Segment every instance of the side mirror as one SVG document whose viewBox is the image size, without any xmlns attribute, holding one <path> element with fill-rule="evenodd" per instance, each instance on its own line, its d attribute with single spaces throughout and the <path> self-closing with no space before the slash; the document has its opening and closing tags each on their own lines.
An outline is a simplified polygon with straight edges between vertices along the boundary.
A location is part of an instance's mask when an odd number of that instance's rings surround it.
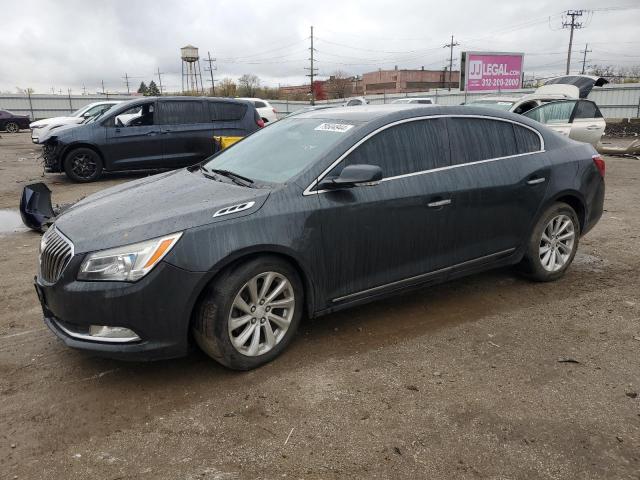
<svg viewBox="0 0 640 480">
<path fill-rule="evenodd" d="M 325 178 L 319 185 L 319 189 L 335 189 L 350 188 L 358 186 L 371 185 L 378 183 L 382 180 L 382 169 L 378 166 L 362 164 L 356 164 L 344 167 L 339 176 L 335 177 Z"/>
</svg>

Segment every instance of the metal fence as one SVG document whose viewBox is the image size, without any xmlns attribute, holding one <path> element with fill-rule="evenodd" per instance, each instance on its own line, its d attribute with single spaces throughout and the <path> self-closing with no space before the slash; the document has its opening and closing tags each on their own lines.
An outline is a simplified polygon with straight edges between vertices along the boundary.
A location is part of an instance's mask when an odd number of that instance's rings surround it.
<svg viewBox="0 0 640 480">
<path fill-rule="evenodd" d="M 614 85 L 594 88 L 587 97 L 598 104 L 605 118 L 640 118 L 640 84 L 635 84 Z M 434 89 L 430 91 L 406 94 L 392 94 L 370 95 L 365 96 L 371 104 L 380 104 L 389 103 L 398 98 L 413 97 L 431 97 L 436 104 L 443 105 L 459 105 L 487 95 L 486 93 L 472 93 Z M 281 117 L 309 105 L 308 102 L 303 101 L 269 100 Z M 534 89 L 523 89 L 515 91 L 503 92 L 502 95 L 509 96 L 516 96 L 534 92 Z M 329 104 L 340 105 L 345 100 L 329 100 L 317 101 L 316 105 Z"/>
<path fill-rule="evenodd" d="M 127 100 L 136 97 L 117 95 L 41 95 L 37 94 L 27 95 L 22 94 L 8 95 L 0 95 L 0 109 L 6 109 L 18 114 L 26 114 L 35 119 L 66 115 L 90 103 L 108 99 Z M 599 106 L 605 118 L 640 118 L 640 84 L 609 85 L 594 88 L 588 98 L 596 102 Z M 407 94 L 382 94 L 365 96 L 371 104 L 385 104 L 399 98 L 424 96 L 432 98 L 435 103 L 442 105 L 457 105 L 484 96 L 484 94 L 435 89 L 430 91 Z M 307 101 L 269 100 L 281 117 L 309 105 Z M 502 95 L 520 95 L 533 92 L 534 88 L 505 92 Z M 331 104 L 338 105 L 344 102 L 340 98 L 335 100 L 319 101 L 315 104 Z"/>
</svg>

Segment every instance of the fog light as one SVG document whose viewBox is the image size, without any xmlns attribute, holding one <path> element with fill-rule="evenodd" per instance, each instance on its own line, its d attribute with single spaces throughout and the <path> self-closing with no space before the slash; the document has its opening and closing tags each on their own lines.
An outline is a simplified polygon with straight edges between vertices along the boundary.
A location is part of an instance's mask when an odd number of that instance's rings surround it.
<svg viewBox="0 0 640 480">
<path fill-rule="evenodd" d="M 133 331 L 127 328 L 121 327 L 115 327 L 95 325 L 91 325 L 89 328 L 89 336 L 94 337 L 97 339 L 113 339 L 113 341 L 131 342 L 140 340 L 140 337 Z"/>
</svg>

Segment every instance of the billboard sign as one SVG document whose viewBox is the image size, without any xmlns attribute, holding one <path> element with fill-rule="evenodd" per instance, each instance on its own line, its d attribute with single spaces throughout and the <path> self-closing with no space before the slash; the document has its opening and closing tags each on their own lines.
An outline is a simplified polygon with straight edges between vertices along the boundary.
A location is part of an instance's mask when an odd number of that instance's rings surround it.
<svg viewBox="0 0 640 480">
<path fill-rule="evenodd" d="M 524 53 L 478 52 L 462 52 L 460 89 L 474 92 L 521 89 L 522 85 L 523 63 Z"/>
</svg>

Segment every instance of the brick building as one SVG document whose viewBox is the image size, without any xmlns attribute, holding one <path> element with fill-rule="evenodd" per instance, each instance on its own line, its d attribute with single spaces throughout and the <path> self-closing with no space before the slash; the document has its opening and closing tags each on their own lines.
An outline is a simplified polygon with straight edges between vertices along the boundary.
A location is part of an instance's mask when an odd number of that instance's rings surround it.
<svg viewBox="0 0 640 480">
<path fill-rule="evenodd" d="M 365 94 L 402 93 L 425 91 L 431 88 L 449 88 L 458 88 L 459 84 L 459 71 L 451 71 L 451 83 L 449 85 L 449 72 L 445 70 L 408 70 L 395 68 L 394 70 L 381 70 L 362 74 L 362 81 Z"/>
</svg>

